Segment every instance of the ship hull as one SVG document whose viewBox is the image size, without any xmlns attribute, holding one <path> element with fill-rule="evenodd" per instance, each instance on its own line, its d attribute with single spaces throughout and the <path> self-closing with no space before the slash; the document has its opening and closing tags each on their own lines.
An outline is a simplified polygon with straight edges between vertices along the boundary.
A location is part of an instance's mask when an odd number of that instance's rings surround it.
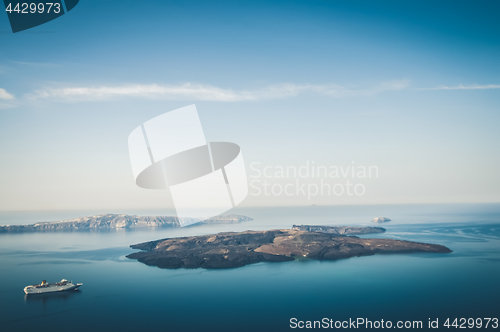
<svg viewBox="0 0 500 332">
<path fill-rule="evenodd" d="M 38 294 L 43 294 L 56 292 L 60 292 L 76 290 L 83 284 L 68 284 L 66 285 L 56 286 L 40 287 L 41 288 L 29 287 L 29 286 L 24 289 L 25 294 L 29 295 Z"/>
</svg>

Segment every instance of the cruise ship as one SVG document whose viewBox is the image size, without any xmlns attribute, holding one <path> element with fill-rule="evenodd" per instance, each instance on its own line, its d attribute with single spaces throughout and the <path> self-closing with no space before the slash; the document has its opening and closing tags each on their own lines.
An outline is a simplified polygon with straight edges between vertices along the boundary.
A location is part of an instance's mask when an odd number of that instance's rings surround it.
<svg viewBox="0 0 500 332">
<path fill-rule="evenodd" d="M 26 286 L 24 289 L 25 294 L 29 295 L 32 294 L 38 294 L 64 291 L 75 290 L 84 284 L 75 284 L 63 278 L 60 282 L 52 283 L 47 283 L 44 279 L 41 284 L 35 285 Z"/>
</svg>

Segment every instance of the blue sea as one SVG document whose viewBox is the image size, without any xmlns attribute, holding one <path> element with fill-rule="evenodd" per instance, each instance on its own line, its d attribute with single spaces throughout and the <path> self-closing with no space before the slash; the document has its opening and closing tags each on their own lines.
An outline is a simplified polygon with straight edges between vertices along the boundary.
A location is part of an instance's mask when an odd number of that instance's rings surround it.
<svg viewBox="0 0 500 332">
<path fill-rule="evenodd" d="M 251 221 L 230 225 L 208 225 L 174 228 L 106 231 L 90 231 L 0 234 L 0 331 L 232 331 L 292 331 L 290 320 L 302 321 L 329 320 L 342 322 L 360 318 L 373 321 L 409 322 L 423 321 L 423 328 L 413 330 L 427 330 L 429 320 L 438 320 L 438 330 L 456 330 L 456 327 L 444 328 L 445 319 L 466 318 L 500 318 L 500 204 L 452 204 L 448 205 L 400 205 L 237 208 L 233 212 L 255 218 Z M 370 219 L 380 216 L 389 217 L 393 221 L 379 225 L 387 229 L 386 234 L 368 235 L 363 237 L 383 237 L 441 244 L 454 251 L 450 254 L 399 254 L 368 256 L 335 261 L 303 260 L 279 263 L 260 263 L 239 268 L 221 270 L 185 269 L 170 270 L 151 267 L 125 257 L 134 251 L 128 245 L 163 238 L 216 233 L 224 231 L 262 230 L 290 227 L 294 224 L 374 226 Z M 105 212 L 113 213 L 162 214 L 157 211 L 45 211 L 41 212 L 5 212 L 0 214 L 0 224 L 19 224 L 58 220 Z M 23 293 L 24 286 L 46 280 L 52 283 L 63 278 L 84 284 L 80 291 L 27 297 Z"/>
</svg>

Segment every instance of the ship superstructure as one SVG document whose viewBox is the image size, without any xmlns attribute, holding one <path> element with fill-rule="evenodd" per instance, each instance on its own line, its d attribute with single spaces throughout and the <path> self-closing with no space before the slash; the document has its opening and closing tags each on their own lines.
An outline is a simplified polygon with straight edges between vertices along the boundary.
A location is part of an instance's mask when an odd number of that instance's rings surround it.
<svg viewBox="0 0 500 332">
<path fill-rule="evenodd" d="M 62 279 L 61 281 L 54 283 L 47 283 L 44 279 L 41 284 L 25 286 L 24 291 L 27 295 L 34 294 L 38 294 L 64 291 L 75 290 L 79 287 L 83 285 L 82 283 L 76 284 L 65 279 Z"/>
</svg>

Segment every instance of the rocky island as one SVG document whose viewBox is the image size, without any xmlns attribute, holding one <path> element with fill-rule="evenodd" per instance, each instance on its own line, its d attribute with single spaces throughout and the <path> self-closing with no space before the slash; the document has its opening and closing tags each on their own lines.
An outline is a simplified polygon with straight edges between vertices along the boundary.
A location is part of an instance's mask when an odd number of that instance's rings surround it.
<svg viewBox="0 0 500 332">
<path fill-rule="evenodd" d="M 143 216 L 119 214 L 102 214 L 91 216 L 54 222 L 41 222 L 29 225 L 10 225 L 0 226 L 0 233 L 33 232 L 40 231 L 77 230 L 124 229 L 143 227 L 180 227 L 180 223 L 178 217 L 164 216 Z M 254 220 L 245 216 L 230 214 L 232 215 L 223 215 L 215 217 L 199 222 L 199 224 L 230 224 L 239 223 L 245 221 Z"/>
<path fill-rule="evenodd" d="M 204 268 L 209 269 L 238 267 L 259 262 L 284 262 L 306 257 L 310 259 L 329 260 L 343 259 L 358 256 L 374 255 L 380 253 L 409 253 L 416 252 L 451 253 L 449 248 L 439 245 L 389 239 L 370 239 L 344 235 L 379 233 L 386 230 L 379 227 L 345 227 L 307 226 L 303 225 L 288 229 L 261 231 L 227 232 L 210 235 L 163 239 L 130 246 L 143 251 L 127 255 L 131 259 L 136 259 L 144 264 L 164 268 Z"/>
<path fill-rule="evenodd" d="M 356 235 L 365 234 L 382 233 L 386 231 L 386 229 L 381 227 L 362 227 L 340 226 L 323 226 L 301 225 L 293 225 L 292 229 L 297 230 L 315 232 L 329 233 L 333 234 L 346 235 Z"/>
<path fill-rule="evenodd" d="M 372 222 L 378 223 L 382 223 L 391 221 L 392 220 L 386 217 L 378 217 L 373 219 L 372 218 Z"/>
</svg>

